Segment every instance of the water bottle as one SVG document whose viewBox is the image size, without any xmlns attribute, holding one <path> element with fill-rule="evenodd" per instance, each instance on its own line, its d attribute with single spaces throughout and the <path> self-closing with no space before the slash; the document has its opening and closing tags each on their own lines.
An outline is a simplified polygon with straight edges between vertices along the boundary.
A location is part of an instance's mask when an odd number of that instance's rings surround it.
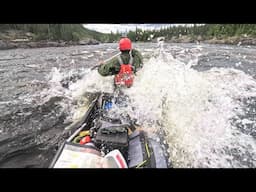
<svg viewBox="0 0 256 192">
<path fill-rule="evenodd" d="M 106 101 L 104 107 L 105 110 L 108 110 L 112 108 L 112 102 L 110 101 Z"/>
</svg>

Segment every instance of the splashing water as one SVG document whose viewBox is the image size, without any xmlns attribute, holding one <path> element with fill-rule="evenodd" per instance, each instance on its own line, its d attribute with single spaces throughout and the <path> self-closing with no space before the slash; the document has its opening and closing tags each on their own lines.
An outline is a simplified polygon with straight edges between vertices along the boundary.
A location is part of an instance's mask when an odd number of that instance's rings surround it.
<svg viewBox="0 0 256 192">
<path fill-rule="evenodd" d="M 124 90 L 131 100 L 131 106 L 123 109 L 133 118 L 137 119 L 139 124 L 146 130 L 155 132 L 160 129 L 164 129 L 167 135 L 166 140 L 169 146 L 170 159 L 174 167 L 256 167 L 256 145 L 255 138 L 249 134 L 242 132 L 234 122 L 234 120 L 243 124 L 255 124 L 255 122 L 247 118 L 241 119 L 245 114 L 246 109 L 243 100 L 249 98 L 256 97 L 256 81 L 250 76 L 241 71 L 230 68 L 212 68 L 211 70 L 200 72 L 191 67 L 198 64 L 198 57 L 203 53 L 200 47 L 191 50 L 187 49 L 174 58 L 171 53 L 165 51 L 162 43 L 159 49 L 155 51 L 155 55 L 145 62 L 144 66 L 136 75 L 134 85 L 129 89 Z M 64 94 L 72 100 L 79 100 L 85 99 L 84 95 L 87 91 L 93 93 L 100 91 L 109 92 L 113 92 L 113 76 L 105 77 L 100 76 L 96 70 L 85 69 L 83 78 L 71 84 Z M 58 71 L 55 69 L 53 73 L 51 81 L 56 85 L 60 80 Z M 193 54 L 189 61 L 185 63 L 184 56 L 190 52 Z M 73 114 L 80 107 L 76 107 L 71 113 Z M 79 113 L 81 116 L 86 109 L 82 107 L 83 111 Z"/>
<path fill-rule="evenodd" d="M 84 93 L 89 92 L 93 93 L 94 92 L 104 91 L 105 92 L 113 92 L 114 87 L 113 84 L 113 76 L 103 77 L 96 71 L 98 70 L 92 70 L 88 69 L 86 70 L 85 70 L 83 78 L 70 86 L 69 89 L 72 93 L 72 97 L 74 98 L 78 98 L 84 95 Z"/>
<path fill-rule="evenodd" d="M 152 128 L 156 130 L 162 127 L 166 131 L 167 135 L 166 139 L 170 147 L 169 151 L 171 160 L 174 167 L 256 167 L 256 144 L 255 140 L 252 136 L 242 133 L 232 122 L 232 118 L 237 118 L 244 113 L 242 98 L 252 97 L 256 96 L 256 83 L 254 79 L 243 72 L 235 69 L 214 68 L 205 72 L 199 72 L 189 67 L 197 63 L 197 58 L 187 64 L 173 58 L 171 54 L 167 54 L 163 51 L 158 57 L 152 58 L 145 64 L 143 69 L 138 73 L 133 88 L 124 91 L 132 98 L 132 104 L 136 109 L 136 117 L 145 128 Z"/>
</svg>

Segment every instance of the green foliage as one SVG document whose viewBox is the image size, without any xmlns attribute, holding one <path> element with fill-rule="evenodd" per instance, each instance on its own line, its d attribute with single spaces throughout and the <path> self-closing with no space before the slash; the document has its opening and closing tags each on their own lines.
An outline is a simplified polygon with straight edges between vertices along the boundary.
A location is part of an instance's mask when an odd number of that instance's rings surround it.
<svg viewBox="0 0 256 192">
<path fill-rule="evenodd" d="M 0 29 L 1 31 L 6 30 L 21 30 L 25 32 L 30 32 L 34 34 L 35 34 L 35 40 L 57 40 L 74 41 L 78 41 L 83 39 L 90 38 L 100 41 L 101 41 L 101 39 L 104 34 L 84 28 L 81 24 L 0 24 Z"/>
<path fill-rule="evenodd" d="M 146 30 L 144 31 L 140 29 L 136 29 L 135 31 L 129 31 L 127 35 L 132 41 L 150 41 L 152 36 L 155 38 L 159 37 L 164 36 L 167 40 L 175 37 L 176 38 L 180 36 L 189 36 L 193 38 L 194 39 L 200 36 L 203 39 L 207 39 L 215 37 L 218 38 L 222 38 L 226 37 L 246 35 L 251 36 L 256 36 L 256 24 L 212 24 L 198 25 L 194 24 L 193 26 L 174 26 L 163 29 L 157 30 Z"/>
<path fill-rule="evenodd" d="M 196 39 L 200 36 L 201 39 L 206 39 L 217 38 L 217 39 L 234 36 L 242 36 L 246 35 L 249 36 L 256 37 L 256 24 L 212 24 L 198 25 L 194 24 L 193 26 L 174 26 L 157 30 L 142 30 L 137 28 L 135 31 L 128 31 L 127 36 L 133 41 L 141 41 L 146 42 L 158 37 L 163 36 L 168 40 L 173 38 L 177 38 L 181 36 L 189 36 L 193 39 Z M 73 41 L 77 41 L 85 39 L 93 39 L 97 40 L 101 42 L 116 42 L 120 39 L 121 35 L 119 32 L 106 34 L 87 29 L 82 26 L 82 24 L 0 24 L 0 31 L 17 30 L 25 32 L 30 32 L 34 34 L 34 40 L 58 40 Z"/>
</svg>

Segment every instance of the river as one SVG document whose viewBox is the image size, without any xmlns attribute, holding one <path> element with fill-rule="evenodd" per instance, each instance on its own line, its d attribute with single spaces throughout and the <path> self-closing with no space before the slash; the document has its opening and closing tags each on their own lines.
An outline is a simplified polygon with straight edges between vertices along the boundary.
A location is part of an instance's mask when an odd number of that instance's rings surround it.
<svg viewBox="0 0 256 192">
<path fill-rule="evenodd" d="M 125 91 L 131 99 L 132 105 L 136 110 L 130 115 L 138 120 L 141 125 L 150 132 L 163 128 L 167 134 L 165 140 L 168 144 L 170 157 L 173 167 L 196 168 L 247 168 L 256 167 L 256 53 L 256 47 L 239 45 L 217 45 L 186 43 L 175 44 L 171 43 L 134 43 L 134 47 L 141 51 L 144 57 L 144 68 L 137 73 L 133 87 Z M 65 139 L 65 127 L 75 121 L 81 113 L 81 106 L 85 100 L 88 105 L 90 98 L 84 93 L 93 93 L 99 91 L 113 92 L 113 77 L 101 77 L 96 70 L 91 70 L 98 62 L 118 53 L 117 44 L 102 44 L 95 45 L 48 48 L 20 49 L 4 50 L 0 51 L 0 110 L 0 167 L 31 167 L 39 168 L 48 167 L 56 151 L 56 147 Z"/>
</svg>

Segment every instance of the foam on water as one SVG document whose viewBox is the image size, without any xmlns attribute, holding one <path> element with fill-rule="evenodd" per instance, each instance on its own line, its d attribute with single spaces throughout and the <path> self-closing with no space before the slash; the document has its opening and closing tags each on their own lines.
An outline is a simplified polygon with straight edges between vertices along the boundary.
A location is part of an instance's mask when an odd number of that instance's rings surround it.
<svg viewBox="0 0 256 192">
<path fill-rule="evenodd" d="M 170 158 L 175 167 L 241 167 L 256 166 L 256 143 L 254 138 L 241 132 L 232 122 L 233 118 L 239 118 L 244 112 L 243 104 L 240 99 L 256 96 L 256 83 L 254 79 L 243 72 L 235 69 L 214 68 L 205 72 L 199 72 L 191 68 L 191 60 L 187 65 L 178 60 L 173 58 L 171 54 L 162 53 L 158 56 L 160 57 L 152 58 L 145 64 L 143 69 L 138 73 L 133 87 L 125 91 L 132 99 L 134 108 L 136 106 L 136 116 L 140 120 L 144 127 L 149 127 L 157 129 L 161 127 L 167 132 L 167 141 L 170 147 Z M 197 62 L 197 58 L 193 61 Z"/>
<path fill-rule="evenodd" d="M 202 52 L 202 47 L 187 49 L 182 52 L 175 59 L 170 52 L 166 52 L 160 44 L 160 49 L 155 51 L 150 59 L 146 61 L 143 68 L 136 75 L 134 85 L 129 89 L 123 90 L 131 98 L 131 107 L 125 109 L 130 116 L 137 119 L 139 124 L 145 129 L 156 131 L 161 128 L 165 130 L 167 135 L 166 140 L 169 146 L 170 159 L 174 167 L 256 167 L 256 144 L 255 140 L 251 135 L 243 133 L 239 129 L 234 123 L 234 118 L 244 124 L 256 124 L 253 120 L 247 118 L 241 119 L 241 116 L 245 114 L 244 104 L 241 100 L 252 97 L 256 97 L 256 81 L 250 76 L 241 71 L 230 68 L 213 68 L 207 71 L 201 72 L 194 70 L 192 66 L 197 65 L 199 56 Z M 85 69 L 84 73 L 84 77 L 71 85 L 65 94 L 74 100 L 83 98 L 85 92 L 96 92 L 100 91 L 113 92 L 113 76 L 107 77 L 101 77 L 96 70 Z M 183 56 L 190 54 L 190 59 L 185 63 Z M 57 73 L 56 74 L 56 81 L 59 81 Z"/>
</svg>

